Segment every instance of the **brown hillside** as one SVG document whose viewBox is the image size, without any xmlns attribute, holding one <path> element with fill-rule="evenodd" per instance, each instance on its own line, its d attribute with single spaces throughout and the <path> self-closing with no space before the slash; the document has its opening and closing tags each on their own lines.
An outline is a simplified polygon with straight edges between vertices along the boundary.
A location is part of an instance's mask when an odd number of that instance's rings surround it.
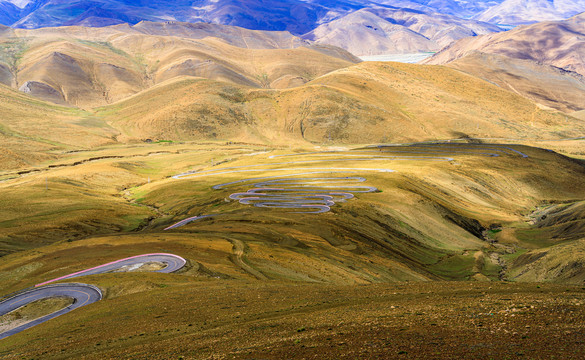
<svg viewBox="0 0 585 360">
<path fill-rule="evenodd" d="M 463 39 L 444 49 L 424 62 L 428 64 L 445 64 L 465 56 L 475 51 L 506 56 L 514 59 L 529 60 L 575 72 L 585 75 L 585 13 L 564 21 L 539 23 L 528 26 L 522 26 L 510 31 L 496 34 L 491 34 L 478 37 Z"/>
<path fill-rule="evenodd" d="M 566 71 L 550 65 L 543 65 L 533 61 L 513 59 L 501 55 L 473 52 L 468 55 L 449 63 L 448 66 L 478 77 L 523 96 L 545 106 L 569 113 L 575 111 L 585 109 L 585 78 L 577 73 Z"/>
<path fill-rule="evenodd" d="M 13 90 L 0 84 L 0 149 L 0 170 L 5 170 L 31 166 L 57 157 L 58 153 L 68 148 L 88 148 L 115 142 L 112 138 L 118 133 L 100 120 L 93 119 L 88 114 L 75 109 L 67 108 L 44 102 Z"/>
<path fill-rule="evenodd" d="M 301 39 L 284 32 L 271 33 L 217 25 L 170 23 L 165 24 L 141 23 L 133 27 L 123 25 L 101 28 L 70 27 L 32 30 L 16 30 L 14 36 L 0 37 L 0 45 L 11 50 L 0 56 L 0 82 L 14 87 L 44 100 L 85 108 L 89 108 L 118 101 L 166 80 L 185 75 L 200 77 L 251 87 L 263 88 L 297 86 L 307 82 L 316 77 L 359 61 L 344 50 L 328 46 L 313 46 Z"/>
<path fill-rule="evenodd" d="M 582 135 L 583 122 L 552 111 L 543 110 L 531 101 L 480 79 L 446 67 L 388 63 L 362 63 L 320 77 L 301 87 L 279 91 L 257 90 L 206 80 L 186 79 L 165 84 L 103 109 L 97 113 L 130 138 L 185 139 L 201 139 L 210 138 L 285 143 L 292 140 L 316 143 L 334 143 L 401 142 L 458 138 L 462 136 L 500 138 L 553 138 Z"/>
</svg>

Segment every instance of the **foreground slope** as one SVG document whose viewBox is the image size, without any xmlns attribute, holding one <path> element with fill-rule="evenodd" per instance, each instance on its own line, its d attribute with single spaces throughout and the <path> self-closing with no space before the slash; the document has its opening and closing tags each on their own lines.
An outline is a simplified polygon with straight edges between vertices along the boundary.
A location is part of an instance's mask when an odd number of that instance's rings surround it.
<svg viewBox="0 0 585 360">
<path fill-rule="evenodd" d="M 210 278 L 190 281 L 179 275 L 170 280 L 157 276 L 140 274 L 140 276 L 118 275 L 132 281 L 147 283 L 152 290 L 109 299 L 32 330 L 27 335 L 8 339 L 1 355 L 6 359 L 82 357 L 87 359 L 148 357 L 193 359 L 210 358 L 251 359 L 311 358 L 317 356 L 322 359 L 407 357 L 418 358 L 447 357 L 453 359 L 483 358 L 487 353 L 497 358 L 515 357 L 554 358 L 564 346 L 563 356 L 578 359 L 584 350 L 580 335 L 583 330 L 583 291 L 578 287 L 527 284 L 441 283 L 350 286 L 346 287 L 303 284 L 243 284 L 232 281 L 221 282 Z M 144 304 L 166 304 L 165 308 L 149 305 Z"/>
</svg>

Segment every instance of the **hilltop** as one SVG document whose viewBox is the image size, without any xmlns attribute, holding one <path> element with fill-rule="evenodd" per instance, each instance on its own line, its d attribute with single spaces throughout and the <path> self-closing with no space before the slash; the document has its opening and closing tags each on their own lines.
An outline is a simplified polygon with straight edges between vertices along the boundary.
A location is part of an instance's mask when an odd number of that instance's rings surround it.
<svg viewBox="0 0 585 360">
<path fill-rule="evenodd" d="M 184 79 L 160 85 L 121 102 L 98 110 L 97 115 L 132 138 L 173 139 L 232 139 L 251 142 L 285 143 L 291 140 L 316 144 L 387 142 L 405 142 L 462 137 L 538 138 L 547 137 L 553 138 L 578 136 L 582 125 L 576 118 L 568 122 L 563 114 L 541 109 L 533 102 L 482 80 L 448 68 L 391 63 L 362 63 L 329 73 L 299 87 L 277 91 L 253 89 L 206 80 Z"/>
<path fill-rule="evenodd" d="M 513 30 L 497 34 L 491 34 L 473 38 L 463 39 L 447 47 L 424 62 L 430 64 L 444 64 L 460 58 L 474 51 L 478 51 L 486 53 L 503 55 L 510 58 L 524 60 L 529 60 L 585 75 L 585 64 L 583 57 L 585 50 L 585 42 L 582 37 L 585 32 L 585 13 L 563 21 L 545 22 L 519 27 Z"/>
<path fill-rule="evenodd" d="M 89 108 L 118 101 L 166 80 L 185 75 L 208 78 L 258 88 L 279 88 L 301 85 L 315 77 L 360 61 L 342 49 L 324 45 L 312 45 L 286 32 L 264 32 L 220 25 L 176 23 L 159 24 L 142 22 L 132 27 L 126 25 L 100 28 L 69 27 L 32 30 L 17 30 L 1 39 L 0 45 L 7 49 L 0 58 L 0 82 L 35 96 L 58 104 Z"/>
<path fill-rule="evenodd" d="M 453 16 L 407 9 L 391 9 L 378 7 L 359 10 L 351 13 L 339 19 L 321 25 L 302 37 L 319 43 L 328 44 L 341 47 L 357 55 L 372 55 L 394 53 L 434 52 L 453 42 L 462 38 L 502 31 L 497 26 L 470 20 L 464 20 Z"/>
</svg>

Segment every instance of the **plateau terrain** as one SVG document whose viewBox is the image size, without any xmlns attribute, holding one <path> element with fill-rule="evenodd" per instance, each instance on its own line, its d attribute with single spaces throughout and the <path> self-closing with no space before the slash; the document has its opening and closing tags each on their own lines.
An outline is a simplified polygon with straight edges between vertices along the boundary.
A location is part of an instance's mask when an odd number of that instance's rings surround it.
<svg viewBox="0 0 585 360">
<path fill-rule="evenodd" d="M 583 15 L 504 30 L 493 24 L 470 19 L 510 1 L 383 1 L 371 2 L 261 1 L 137 2 L 106 0 L 98 2 L 0 1 L 1 21 L 11 26 L 0 27 L 0 359 L 137 359 L 310 359 L 431 359 L 580 358 L 585 351 L 583 338 L 585 313 L 585 67 Z M 423 64 L 362 61 L 355 55 L 437 51 Z"/>
</svg>

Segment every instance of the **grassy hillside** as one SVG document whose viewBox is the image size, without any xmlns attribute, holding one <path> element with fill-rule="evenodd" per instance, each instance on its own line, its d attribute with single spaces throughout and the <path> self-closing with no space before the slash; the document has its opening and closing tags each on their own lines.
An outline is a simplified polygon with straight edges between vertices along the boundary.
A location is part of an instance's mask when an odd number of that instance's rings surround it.
<svg viewBox="0 0 585 360">
<path fill-rule="evenodd" d="M 487 82 L 446 67 L 388 63 L 361 63 L 317 78 L 304 86 L 279 91 L 251 89 L 208 80 L 186 79 L 165 83 L 122 102 L 100 109 L 96 114 L 130 138 L 145 139 L 228 139 L 271 143 L 275 144 L 308 142 L 316 144 L 389 142 L 404 142 L 465 137 L 525 139 L 570 137 L 582 134 L 585 122 L 555 111 L 543 110 L 531 101 Z"/>
<path fill-rule="evenodd" d="M 80 28 L 40 30 L 3 53 L 0 82 L 17 83 L 30 76 L 24 91 L 0 84 L 0 297 L 47 280 L 130 256 L 154 252 L 174 253 L 187 259 L 187 266 L 176 274 L 110 273 L 77 279 L 101 287 L 105 299 L 3 340 L 1 358 L 274 358 L 293 357 L 358 358 L 363 357 L 466 358 L 558 355 L 560 347 L 569 358 L 581 353 L 585 236 L 585 168 L 583 142 L 585 122 L 581 113 L 565 114 L 526 97 L 534 81 L 516 93 L 494 83 L 511 78 L 507 75 L 489 82 L 450 67 L 384 63 L 353 63 L 340 49 L 292 46 L 300 40 L 283 35 L 238 34 L 232 29 L 216 39 L 203 36 L 210 29 L 156 28 L 144 23 L 140 31 L 122 26 L 87 30 Z M 1 319 L 0 330 L 68 303 L 39 302 Z M 578 109 L 578 98 L 566 98 L 562 110 Z M 79 106 L 107 105 L 86 110 L 67 106 L 73 98 Z M 50 103 L 34 98 L 42 92 L 56 101 Z M 252 35 L 255 45 L 240 47 Z M 182 37 L 166 34 L 181 30 Z"/>
<path fill-rule="evenodd" d="M 497 279 L 502 265 L 496 260 L 499 255 L 555 245 L 519 235 L 501 239 L 503 248 L 491 244 L 490 230 L 506 228 L 505 234 L 528 227 L 525 217 L 537 207 L 551 201 L 563 203 L 582 198 L 583 167 L 580 163 L 543 150 L 519 147 L 529 158 L 502 153 L 498 157 L 487 156 L 478 148 L 467 155 L 465 144 L 459 151 L 447 145 L 431 150 L 433 156 L 454 156 L 453 161 L 437 161 L 425 158 L 426 148 L 388 148 L 381 151 L 356 150 L 350 153 L 302 155 L 272 159 L 264 154 L 247 156 L 263 148 L 216 144 L 202 145 L 161 143 L 148 145 L 107 148 L 101 151 L 71 155 L 58 166 L 41 167 L 38 172 L 0 183 L 0 189 L 4 204 L 0 232 L 3 254 L 56 242 L 68 243 L 88 236 L 136 231 L 158 234 L 169 233 L 163 229 L 184 218 L 205 214 L 223 214 L 173 231 L 190 238 L 197 237 L 227 240 L 251 253 L 248 263 L 265 278 L 350 283 L 373 282 L 397 280 L 468 279 L 478 276 Z M 381 192 L 360 194 L 355 199 L 331 208 L 331 212 L 319 215 L 300 215 L 284 210 L 247 207 L 227 199 L 232 192 L 247 190 L 246 185 L 213 191 L 212 185 L 248 178 L 316 171 L 329 168 L 342 174 L 365 176 L 368 186 L 375 186 Z M 168 176 L 192 169 L 213 172 L 185 179 L 175 179 Z M 408 156 L 411 151 L 414 159 L 375 158 L 379 156 Z M 241 174 L 228 172 L 233 167 L 251 169 Z M 396 173 L 377 173 L 378 168 L 391 169 Z M 289 262 L 294 258 L 294 264 L 304 263 L 303 271 Z M 318 269 L 336 268 L 329 274 Z"/>
<path fill-rule="evenodd" d="M 254 31 L 227 26 L 176 23 L 161 27 L 151 23 L 142 23 L 134 27 L 118 26 L 99 28 L 67 27 L 30 30 L 18 30 L 0 37 L 0 82 L 29 93 L 33 96 L 59 104 L 65 104 L 87 109 L 121 100 L 166 80 L 186 75 L 206 78 L 250 87 L 267 88 L 284 88 L 303 84 L 315 77 L 360 61 L 344 50 L 330 46 L 314 46 L 288 33 Z"/>
<path fill-rule="evenodd" d="M 88 113 L 79 110 L 56 105 L 39 100 L 13 90 L 0 84 L 0 140 L 0 171 L 34 166 L 39 163 L 56 159 L 60 153 L 65 150 L 89 148 L 114 143 L 113 137 L 118 133 L 102 121 L 94 118 Z"/>
</svg>

